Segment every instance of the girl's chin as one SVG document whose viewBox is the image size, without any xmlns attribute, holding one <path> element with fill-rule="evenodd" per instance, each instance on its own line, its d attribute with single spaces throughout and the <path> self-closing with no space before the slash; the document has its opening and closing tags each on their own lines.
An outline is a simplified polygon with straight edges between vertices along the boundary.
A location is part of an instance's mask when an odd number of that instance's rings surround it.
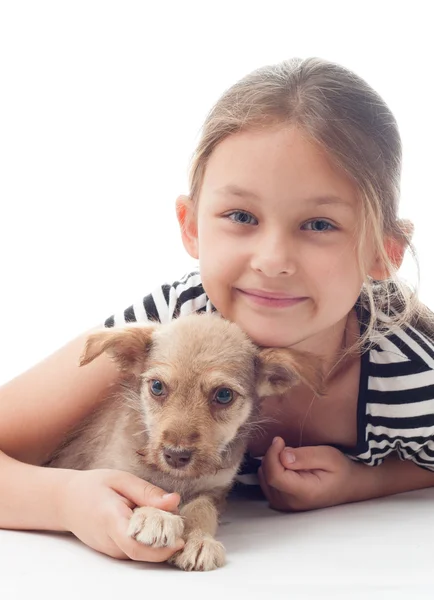
<svg viewBox="0 0 434 600">
<path fill-rule="evenodd" d="M 243 310 L 243 318 L 238 318 L 235 310 L 231 315 L 229 310 L 225 316 L 224 311 L 219 311 L 222 317 L 238 324 L 238 325 L 256 345 L 263 347 L 289 347 L 303 341 L 307 337 L 298 335 L 293 331 L 286 331 L 287 327 L 266 320 L 262 324 L 257 315 L 253 315 L 247 321 Z"/>
<path fill-rule="evenodd" d="M 291 336 L 282 336 L 282 332 L 273 334 L 272 332 L 261 332 L 245 330 L 245 332 L 254 343 L 259 346 L 264 347 L 288 347 L 296 344 L 299 340 Z"/>
</svg>

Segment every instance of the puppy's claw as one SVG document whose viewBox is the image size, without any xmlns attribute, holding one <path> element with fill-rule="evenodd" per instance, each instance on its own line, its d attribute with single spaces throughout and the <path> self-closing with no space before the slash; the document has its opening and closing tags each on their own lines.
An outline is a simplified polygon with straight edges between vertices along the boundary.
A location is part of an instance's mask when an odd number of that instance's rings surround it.
<svg viewBox="0 0 434 600">
<path fill-rule="evenodd" d="M 209 571 L 224 566 L 226 559 L 224 546 L 219 542 L 210 536 L 205 534 L 194 534 L 189 536 L 183 549 L 172 556 L 168 561 L 184 571 Z"/>
<path fill-rule="evenodd" d="M 156 548 L 170 546 L 175 546 L 177 540 L 182 537 L 184 526 L 182 517 L 159 509 L 147 506 L 135 509 L 130 521 L 127 533 L 141 543 Z"/>
</svg>

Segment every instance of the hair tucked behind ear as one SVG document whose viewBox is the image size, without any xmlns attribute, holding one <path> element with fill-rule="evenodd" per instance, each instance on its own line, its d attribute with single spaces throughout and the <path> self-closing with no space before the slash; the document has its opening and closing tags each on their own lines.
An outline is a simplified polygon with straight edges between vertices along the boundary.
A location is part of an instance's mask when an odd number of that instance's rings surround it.
<svg viewBox="0 0 434 600">
<path fill-rule="evenodd" d="M 385 246 L 385 239 L 404 250 L 409 249 L 419 269 L 416 253 L 411 243 L 412 228 L 409 223 L 398 218 L 401 169 L 401 142 L 396 120 L 385 102 L 363 79 L 340 65 L 317 58 L 300 59 L 295 58 L 275 65 L 263 67 L 246 76 L 226 91 L 213 108 L 204 122 L 202 135 L 192 160 L 190 175 L 190 196 L 193 203 L 197 203 L 208 159 L 217 145 L 228 136 L 241 130 L 261 128 L 276 124 L 291 124 L 302 128 L 312 140 L 324 148 L 331 160 L 353 180 L 359 192 L 359 230 L 356 242 L 359 265 L 364 281 L 361 293 L 361 303 L 367 307 L 371 316 L 366 332 L 349 351 L 358 350 L 364 345 L 379 326 L 384 331 L 410 322 L 434 339 L 434 321 L 432 313 L 419 301 L 416 292 L 418 284 L 412 289 L 397 276 L 398 264 L 394 264 L 393 255 Z M 384 280 L 374 281 L 368 277 L 364 260 L 364 249 L 368 238 L 373 242 L 377 255 L 384 266 Z M 388 317 L 386 326 L 382 316 L 383 311 Z"/>
</svg>

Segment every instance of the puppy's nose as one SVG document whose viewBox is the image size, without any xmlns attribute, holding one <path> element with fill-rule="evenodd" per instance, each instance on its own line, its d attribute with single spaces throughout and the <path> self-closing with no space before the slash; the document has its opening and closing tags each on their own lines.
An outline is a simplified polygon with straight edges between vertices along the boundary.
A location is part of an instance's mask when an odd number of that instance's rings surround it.
<svg viewBox="0 0 434 600">
<path fill-rule="evenodd" d="M 163 448 L 164 457 L 168 465 L 174 468 L 182 468 L 186 466 L 190 462 L 192 454 L 192 450 L 186 449 L 176 450 L 169 448 Z"/>
</svg>

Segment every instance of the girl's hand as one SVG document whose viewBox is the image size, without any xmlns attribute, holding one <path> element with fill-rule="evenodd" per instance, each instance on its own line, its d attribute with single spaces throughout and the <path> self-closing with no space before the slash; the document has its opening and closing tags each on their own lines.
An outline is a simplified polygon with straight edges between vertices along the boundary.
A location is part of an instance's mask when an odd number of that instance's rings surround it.
<svg viewBox="0 0 434 600">
<path fill-rule="evenodd" d="M 275 438 L 262 461 L 258 474 L 261 487 L 272 508 L 279 510 L 301 511 L 321 508 L 352 501 L 352 493 L 355 481 L 354 477 L 358 475 L 359 469 L 365 466 L 354 462 L 338 450 L 329 446 L 286 448 L 283 438 Z M 294 457 L 292 461 L 290 454 Z"/>
<path fill-rule="evenodd" d="M 136 506 L 151 506 L 170 512 L 176 512 L 181 497 L 176 493 L 168 494 L 159 488 L 127 472 L 115 470 L 98 469 L 85 471 L 71 471 L 68 482 L 60 492 L 58 509 L 60 519 L 66 530 L 71 532 L 88 546 L 100 552 L 115 558 L 154 562 L 162 562 L 168 560 L 174 553 L 183 548 L 184 543 L 180 538 L 174 547 L 154 548 L 143 545 L 127 535 L 128 526 L 133 510 Z"/>
</svg>

